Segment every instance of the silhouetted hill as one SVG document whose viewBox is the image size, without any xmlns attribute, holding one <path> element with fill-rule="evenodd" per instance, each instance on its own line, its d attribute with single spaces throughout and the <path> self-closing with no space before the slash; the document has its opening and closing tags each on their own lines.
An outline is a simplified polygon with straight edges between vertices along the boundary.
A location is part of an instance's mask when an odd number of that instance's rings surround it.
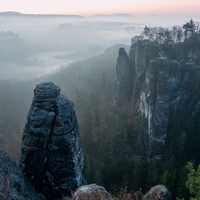
<svg viewBox="0 0 200 200">
<path fill-rule="evenodd" d="M 18 12 L 11 11 L 7 11 L 5 12 L 0 12 L 0 16 L 7 16 L 5 17 L 9 16 L 13 16 L 11 17 L 16 16 L 20 16 L 24 15 Z"/>
<path fill-rule="evenodd" d="M 7 11 L 5 12 L 0 12 L 0 16 L 9 17 L 47 17 L 45 18 L 50 17 L 67 17 L 80 18 L 84 18 L 83 16 L 77 15 L 68 15 L 52 14 L 25 14 L 17 12 L 11 11 Z"/>
<path fill-rule="evenodd" d="M 133 15 L 126 13 L 117 13 L 115 14 L 98 14 L 91 16 L 94 17 L 132 17 Z"/>
<path fill-rule="evenodd" d="M 39 47 L 37 47 L 33 44 L 29 42 L 24 39 L 20 38 L 18 34 L 10 31 L 4 32 L 5 31 L 0 31 L 0 59 L 2 63 L 2 61 L 11 62 L 18 62 L 24 60 L 29 56 L 34 53 L 39 52 Z"/>
</svg>

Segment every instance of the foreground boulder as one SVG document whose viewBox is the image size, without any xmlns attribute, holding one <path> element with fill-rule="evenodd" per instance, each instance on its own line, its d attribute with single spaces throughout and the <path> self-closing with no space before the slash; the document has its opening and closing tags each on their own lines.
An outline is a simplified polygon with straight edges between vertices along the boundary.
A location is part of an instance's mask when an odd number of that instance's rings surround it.
<svg viewBox="0 0 200 200">
<path fill-rule="evenodd" d="M 34 93 L 34 97 L 27 117 L 27 121 L 24 129 L 22 141 L 20 163 L 19 165 L 25 176 L 38 192 L 42 193 L 47 199 L 59 199 L 65 196 L 69 196 L 71 191 L 85 184 L 85 181 L 82 174 L 83 164 L 84 160 L 81 145 L 77 121 L 73 103 L 60 93 L 60 88 L 51 82 L 45 82 L 36 86 Z"/>
<path fill-rule="evenodd" d="M 26 199 L 32 200 L 36 200 L 45 199 L 43 196 L 38 194 L 26 179 L 21 171 L 8 156 L 4 150 L 0 149 L 0 199 L 3 200 L 9 199 L 16 200 L 20 199 L 21 200 L 28 200 Z"/>
<path fill-rule="evenodd" d="M 75 193 L 73 194 L 72 199 L 73 200 L 81 200 L 85 199 L 90 200 L 111 200 L 112 198 L 108 192 L 106 191 L 104 187 L 96 185 L 97 184 L 92 184 L 88 185 L 82 186 L 81 187 L 77 189 Z"/>
<path fill-rule="evenodd" d="M 171 195 L 167 188 L 165 186 L 161 185 L 157 185 L 153 187 L 149 190 L 149 192 L 144 196 L 143 200 L 169 200 L 171 199 Z"/>
</svg>

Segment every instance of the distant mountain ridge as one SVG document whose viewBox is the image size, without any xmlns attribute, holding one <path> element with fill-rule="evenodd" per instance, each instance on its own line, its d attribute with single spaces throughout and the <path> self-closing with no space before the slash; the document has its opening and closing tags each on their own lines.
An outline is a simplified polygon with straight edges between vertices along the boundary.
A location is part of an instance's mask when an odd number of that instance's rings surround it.
<svg viewBox="0 0 200 200">
<path fill-rule="evenodd" d="M 0 16 L 11 17 L 15 16 L 16 18 L 16 16 L 21 17 L 72 17 L 81 18 L 85 18 L 84 16 L 78 15 L 59 14 L 27 14 L 14 11 L 7 11 L 3 12 L 0 12 Z M 114 14 L 97 14 L 90 16 L 93 17 L 130 17 L 134 16 L 128 13 L 116 13 Z"/>
<path fill-rule="evenodd" d="M 114 14 L 96 14 L 91 17 L 130 17 L 134 16 L 128 13 L 116 13 Z"/>
<path fill-rule="evenodd" d="M 4 12 L 0 12 L 0 16 L 9 17 L 14 17 L 12 16 L 19 17 L 71 17 L 80 18 L 84 18 L 84 16 L 78 15 L 70 15 L 54 14 L 24 14 L 19 12 L 11 11 L 6 11 Z"/>
</svg>

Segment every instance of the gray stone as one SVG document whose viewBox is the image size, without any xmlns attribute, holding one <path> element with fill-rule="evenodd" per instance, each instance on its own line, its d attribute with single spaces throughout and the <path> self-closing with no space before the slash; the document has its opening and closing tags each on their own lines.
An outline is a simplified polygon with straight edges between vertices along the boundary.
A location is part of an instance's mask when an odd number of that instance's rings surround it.
<svg viewBox="0 0 200 200">
<path fill-rule="evenodd" d="M 74 104 L 63 95 L 60 92 L 60 88 L 51 82 L 43 82 L 35 87 L 33 101 L 27 116 L 27 121 L 24 129 L 21 148 L 21 156 L 19 165 L 27 179 L 34 187 L 36 191 L 40 192 L 49 199 L 58 199 L 70 195 L 70 192 L 81 186 L 85 183 L 82 173 L 84 159 L 81 144 L 76 116 L 74 109 Z"/>
<path fill-rule="evenodd" d="M 115 108 L 119 107 L 121 103 L 125 100 L 130 100 L 133 87 L 133 83 L 132 76 L 133 78 L 134 69 L 131 64 L 131 62 L 124 48 L 120 48 L 118 52 L 118 55 L 116 69 L 116 75 L 114 83 L 113 103 L 113 105 L 114 109 Z"/>
<path fill-rule="evenodd" d="M 138 37 L 135 37 L 132 42 L 128 58 L 122 49 L 119 50 L 119 56 L 117 62 L 116 75 L 113 99 L 114 107 L 118 108 L 120 105 L 120 101 L 123 101 L 128 95 L 132 102 L 132 110 L 136 110 L 141 115 L 143 123 L 143 127 L 148 136 L 144 143 L 149 152 L 148 157 L 157 159 L 161 159 L 163 154 L 164 148 L 167 138 L 171 134 L 170 125 L 170 121 L 172 124 L 172 119 L 178 119 L 184 128 L 185 121 L 194 116 L 200 105 L 200 97 L 198 89 L 194 87 L 196 80 L 196 75 L 200 73 L 199 60 L 200 45 L 191 48 L 187 47 L 187 43 L 182 43 L 185 47 L 184 51 L 180 51 L 180 44 L 175 44 L 167 49 L 157 42 L 152 42 L 148 40 L 142 40 Z"/>
<path fill-rule="evenodd" d="M 153 147 L 152 151 L 151 149 L 152 154 L 157 155 L 162 152 L 162 147 L 164 146 L 167 134 L 167 129 L 169 120 L 170 100 L 170 86 L 169 82 L 170 66 L 170 61 L 166 58 L 161 58 L 156 61 L 151 61 L 147 68 L 145 80 L 142 87 L 140 95 L 140 99 L 139 108 L 142 114 L 143 120 L 143 124 L 144 128 L 148 134 L 149 138 L 150 148 Z"/>
<path fill-rule="evenodd" d="M 196 110 L 195 106 L 199 104 L 200 98 L 194 91 L 195 75 L 200 72 L 200 70 L 193 62 L 185 63 L 181 63 L 181 61 L 173 60 L 165 56 L 162 56 L 163 54 L 168 55 L 164 52 L 159 53 L 159 47 L 157 47 L 157 56 L 148 62 L 145 68 L 144 73 L 144 78 L 142 84 L 137 84 L 138 81 L 140 81 L 139 76 L 136 79 L 136 87 L 139 86 L 141 87 L 134 90 L 138 90 L 140 94 L 139 98 L 133 95 L 134 102 L 139 103 L 134 105 L 136 109 L 138 104 L 138 109 L 141 113 L 143 120 L 143 126 L 149 136 L 149 140 L 150 154 L 156 158 L 161 158 L 166 140 L 166 139 L 169 134 L 169 123 L 170 119 L 177 118 L 182 119 L 183 125 L 188 116 L 192 116 L 192 113 Z M 143 47 L 147 50 L 150 46 L 146 47 Z M 146 55 L 143 59 L 147 60 Z M 156 51 L 156 48 L 153 49 Z M 150 59 L 149 55 L 148 59 Z M 138 68 L 139 66 L 135 67 Z"/>
<path fill-rule="evenodd" d="M 165 186 L 161 185 L 157 185 L 153 187 L 149 190 L 149 192 L 144 196 L 143 200 L 169 200 L 171 199 L 171 195 L 167 188 Z"/>
<path fill-rule="evenodd" d="M 28 200 L 26 199 L 33 200 L 37 200 L 41 199 L 45 200 L 45 198 L 41 195 L 37 193 L 24 176 L 22 172 L 16 165 L 8 156 L 4 150 L 0 149 L 0 199 L 3 200 L 11 199 L 14 200 Z"/>
<path fill-rule="evenodd" d="M 112 200 L 112 198 L 110 194 L 106 191 L 104 187 L 96 185 L 97 184 L 89 184 L 91 185 L 87 185 L 79 187 L 75 192 L 72 197 L 72 200 L 79 200 L 83 199 L 92 200 L 98 199 L 105 200 Z"/>
</svg>

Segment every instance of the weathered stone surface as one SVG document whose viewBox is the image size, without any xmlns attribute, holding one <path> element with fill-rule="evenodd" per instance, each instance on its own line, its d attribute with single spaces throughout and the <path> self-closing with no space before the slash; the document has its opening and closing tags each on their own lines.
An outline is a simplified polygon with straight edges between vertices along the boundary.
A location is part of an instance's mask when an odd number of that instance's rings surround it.
<svg viewBox="0 0 200 200">
<path fill-rule="evenodd" d="M 143 124 L 144 128 L 148 134 L 150 139 L 150 148 L 154 147 L 151 151 L 153 155 L 159 156 L 159 154 L 162 154 L 162 149 L 165 143 L 166 138 L 169 119 L 170 101 L 170 84 L 169 80 L 170 74 L 170 61 L 166 58 L 161 58 L 156 61 L 151 61 L 147 68 L 145 80 L 140 94 L 140 99 L 139 108 L 142 114 L 143 120 Z"/>
<path fill-rule="evenodd" d="M 132 43 L 129 54 L 132 66 L 127 69 L 134 69 L 136 72 L 131 74 L 131 78 L 124 75 L 126 70 L 125 57 L 119 55 L 117 67 L 118 67 L 123 71 L 116 70 L 116 77 L 120 77 L 115 80 L 114 97 L 114 105 L 117 105 L 116 101 L 122 99 L 126 96 L 118 89 L 121 88 L 124 92 L 129 86 L 130 82 L 129 80 L 132 79 L 132 91 L 128 89 L 129 94 L 132 98 L 132 108 L 141 113 L 144 129 L 149 137 L 145 143 L 149 153 L 148 157 L 159 159 L 162 157 L 165 143 L 167 138 L 171 133 L 170 128 L 170 123 L 177 118 L 183 126 L 189 117 L 193 116 L 200 104 L 200 97 L 198 89 L 194 87 L 196 80 L 196 75 L 200 73 L 199 60 L 200 44 L 195 46 L 195 48 L 188 48 L 187 43 L 179 44 L 179 46 L 170 46 L 166 49 L 156 42 L 151 42 L 148 40 L 141 40 L 136 36 L 132 41 Z M 122 87 L 121 84 L 126 82 L 129 83 Z M 180 44 L 184 51 L 179 51 Z"/>
<path fill-rule="evenodd" d="M 40 192 L 49 199 L 58 199 L 70 194 L 70 191 L 75 189 L 85 184 L 85 181 L 82 174 L 83 162 L 83 156 L 80 139 L 77 121 L 73 103 L 60 93 L 60 88 L 51 82 L 44 82 L 38 85 L 37 85 L 34 91 L 34 96 L 31 107 L 28 113 L 27 122 L 24 129 L 21 150 L 20 167 L 30 183 L 31 183 L 38 192 Z"/>
<path fill-rule="evenodd" d="M 143 200 L 169 200 L 171 199 L 171 195 L 167 188 L 165 186 L 161 185 L 157 185 L 153 187 L 149 190 L 149 192 L 144 196 Z"/>
<path fill-rule="evenodd" d="M 26 199 L 33 200 L 38 200 L 42 199 L 45 200 L 45 199 L 42 195 L 38 194 L 26 179 L 21 171 L 8 156 L 4 150 L 0 149 L 0 198 L 1 200 L 5 200 L 9 199 L 16 200 L 20 199 L 21 200 L 28 200 Z"/>
<path fill-rule="evenodd" d="M 182 122 L 184 125 L 184 121 L 195 112 L 195 107 L 200 103 L 200 98 L 198 94 L 194 90 L 195 78 L 196 74 L 200 72 L 200 70 L 194 60 L 193 61 L 186 55 L 184 59 L 184 62 L 182 61 L 170 59 L 170 56 L 166 57 L 170 52 L 165 52 L 157 46 L 157 56 L 155 57 L 148 57 L 148 59 L 152 58 L 151 59 L 146 66 L 144 73 L 144 80 L 141 88 L 135 88 L 140 91 L 140 96 L 138 100 L 139 104 L 139 109 L 142 115 L 143 119 L 143 125 L 145 129 L 149 136 L 149 143 L 151 155 L 158 159 L 162 157 L 163 149 L 168 134 L 170 130 L 169 125 L 170 120 L 174 119 L 178 117 L 180 121 L 182 116 Z M 149 48 L 144 45 L 143 45 L 145 49 Z M 143 59 L 147 60 L 146 55 Z M 156 48 L 154 48 L 155 53 L 156 52 Z"/>
<path fill-rule="evenodd" d="M 96 185 L 97 184 L 89 184 L 91 185 L 87 185 L 79 187 L 73 195 L 72 198 L 72 200 L 79 200 L 83 199 L 92 200 L 98 199 L 105 200 L 111 200 L 112 198 L 110 194 L 106 191 L 104 187 Z"/>
<path fill-rule="evenodd" d="M 123 100 L 123 98 L 128 99 L 130 100 L 133 87 L 133 80 L 132 78 L 134 73 L 134 69 L 131 64 L 131 62 L 124 48 L 120 48 L 118 52 L 118 55 L 116 69 L 116 75 L 114 83 L 113 103 L 114 108 L 119 107 Z"/>
</svg>

